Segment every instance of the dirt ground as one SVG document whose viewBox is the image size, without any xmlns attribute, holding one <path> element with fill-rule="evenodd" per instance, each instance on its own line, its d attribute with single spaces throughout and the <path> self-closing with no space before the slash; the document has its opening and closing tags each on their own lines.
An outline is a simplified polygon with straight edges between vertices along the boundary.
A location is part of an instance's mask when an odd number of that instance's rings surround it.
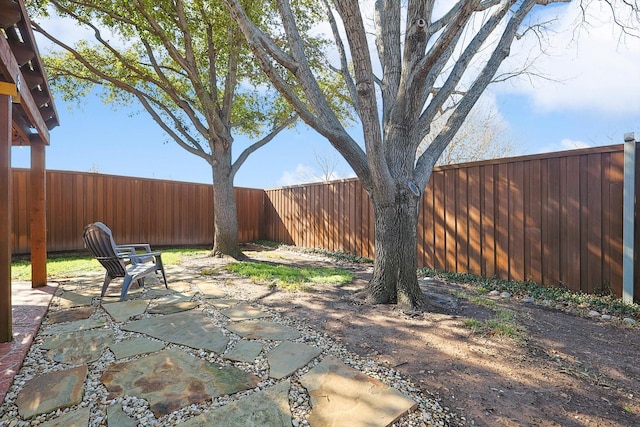
<svg viewBox="0 0 640 427">
<path fill-rule="evenodd" d="M 624 325 L 620 322 L 589 318 L 537 304 L 525 304 L 518 298 L 505 299 L 495 297 L 499 305 L 517 312 L 517 320 L 525 329 L 525 339 L 520 341 L 497 334 L 475 334 L 462 324 L 467 319 L 484 320 L 493 317 L 494 311 L 473 303 L 462 295 L 472 296 L 475 291 L 471 286 L 430 279 L 420 281 L 432 304 L 428 312 L 404 313 L 395 306 L 362 304 L 352 299 L 354 293 L 365 285 L 372 265 L 341 264 L 356 274 L 355 282 L 346 286 L 314 286 L 313 291 L 292 293 L 275 289 L 261 294 L 259 302 L 285 315 L 302 317 L 318 330 L 322 330 L 344 343 L 349 350 L 391 366 L 413 379 L 415 384 L 439 397 L 443 404 L 466 420 L 466 425 L 491 426 L 640 426 L 640 327 Z M 246 252 L 252 259 L 301 265 L 336 266 L 336 261 L 278 249 L 274 251 Z"/>
</svg>

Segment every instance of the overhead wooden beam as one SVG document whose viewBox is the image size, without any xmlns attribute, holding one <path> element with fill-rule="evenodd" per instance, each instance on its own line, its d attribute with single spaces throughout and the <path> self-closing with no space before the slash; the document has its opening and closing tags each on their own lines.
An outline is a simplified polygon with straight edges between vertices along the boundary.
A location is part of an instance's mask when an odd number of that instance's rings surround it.
<svg viewBox="0 0 640 427">
<path fill-rule="evenodd" d="M 12 101 L 9 95 L 0 95 L 0 342 L 8 342 L 12 340 L 11 285 L 12 221 L 12 183 L 11 160 L 12 120 Z"/>
<path fill-rule="evenodd" d="M 46 221 L 46 182 L 45 159 L 45 144 L 41 141 L 34 141 L 37 137 L 31 139 L 31 160 L 30 183 L 30 235 L 32 279 L 32 288 L 46 286 L 47 282 L 47 244 Z"/>
<path fill-rule="evenodd" d="M 0 37 L 0 70 L 5 76 L 9 76 L 10 82 L 16 85 L 19 93 L 21 104 L 29 120 L 42 140 L 49 145 L 49 130 L 33 98 L 29 89 L 25 83 L 24 89 L 21 87 L 24 80 L 21 70 L 7 41 L 4 37 Z"/>
</svg>

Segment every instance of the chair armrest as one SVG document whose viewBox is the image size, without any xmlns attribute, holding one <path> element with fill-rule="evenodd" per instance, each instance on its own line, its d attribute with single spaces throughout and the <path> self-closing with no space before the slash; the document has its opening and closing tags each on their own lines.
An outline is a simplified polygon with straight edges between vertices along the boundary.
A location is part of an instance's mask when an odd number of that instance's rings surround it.
<svg viewBox="0 0 640 427">
<path fill-rule="evenodd" d="M 149 244 L 143 244 L 139 243 L 141 244 L 132 244 L 116 245 L 116 250 L 122 252 L 127 252 L 131 253 L 136 254 L 136 248 L 140 248 L 144 249 L 146 253 L 150 253 L 151 249 Z"/>
<path fill-rule="evenodd" d="M 161 256 L 161 252 L 146 252 L 148 253 L 138 254 L 132 254 L 126 255 L 131 261 L 132 264 L 146 263 L 150 261 L 157 262 L 156 259 L 160 257 Z"/>
</svg>

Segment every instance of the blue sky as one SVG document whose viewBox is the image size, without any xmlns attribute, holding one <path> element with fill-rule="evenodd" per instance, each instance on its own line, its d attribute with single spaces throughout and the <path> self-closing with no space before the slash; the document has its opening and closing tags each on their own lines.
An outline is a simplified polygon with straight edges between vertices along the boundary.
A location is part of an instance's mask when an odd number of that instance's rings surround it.
<svg viewBox="0 0 640 427">
<path fill-rule="evenodd" d="M 574 12 L 567 8 L 567 15 L 558 17 L 557 31 L 545 55 L 536 60 L 536 69 L 549 78 L 532 81 L 525 79 L 492 86 L 487 94 L 488 104 L 499 112 L 499 119 L 509 132 L 515 147 L 515 154 L 531 154 L 577 148 L 621 143 L 625 132 L 634 132 L 640 140 L 640 40 L 628 38 L 623 41 L 607 22 L 592 26 L 577 37 L 568 29 Z M 144 112 L 136 108 L 115 110 L 111 106 L 105 105 L 96 97 L 76 106 L 57 100 L 56 104 L 61 125 L 51 131 L 51 144 L 46 153 L 47 169 L 68 170 L 207 183 L 211 183 L 211 169 L 205 161 L 187 152 L 168 139 L 161 130 Z M 285 131 L 250 157 L 236 176 L 235 185 L 243 187 L 268 188 L 299 183 L 314 169 L 318 169 L 316 155 L 334 157 L 336 152 L 323 137 L 301 124 L 297 129 Z M 12 151 L 12 166 L 29 167 L 29 148 L 14 147 Z M 509 60 L 517 63 L 521 51 L 529 55 L 534 48 L 523 43 Z M 339 177 L 353 176 L 348 166 L 342 160 L 335 168 Z M 247 142 L 238 136 L 233 147 L 236 155 L 246 146 Z"/>
</svg>

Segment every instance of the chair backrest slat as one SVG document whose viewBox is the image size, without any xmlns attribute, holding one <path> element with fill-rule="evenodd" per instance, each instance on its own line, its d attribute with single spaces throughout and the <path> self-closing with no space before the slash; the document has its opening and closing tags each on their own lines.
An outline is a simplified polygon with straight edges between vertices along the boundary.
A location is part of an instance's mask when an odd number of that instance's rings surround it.
<svg viewBox="0 0 640 427">
<path fill-rule="evenodd" d="M 107 271 L 110 277 L 124 277 L 125 273 L 125 266 L 123 260 L 117 256 L 114 240 L 111 231 L 107 226 L 100 222 L 96 222 L 86 226 L 83 232 L 83 240 L 85 246 Z"/>
</svg>

